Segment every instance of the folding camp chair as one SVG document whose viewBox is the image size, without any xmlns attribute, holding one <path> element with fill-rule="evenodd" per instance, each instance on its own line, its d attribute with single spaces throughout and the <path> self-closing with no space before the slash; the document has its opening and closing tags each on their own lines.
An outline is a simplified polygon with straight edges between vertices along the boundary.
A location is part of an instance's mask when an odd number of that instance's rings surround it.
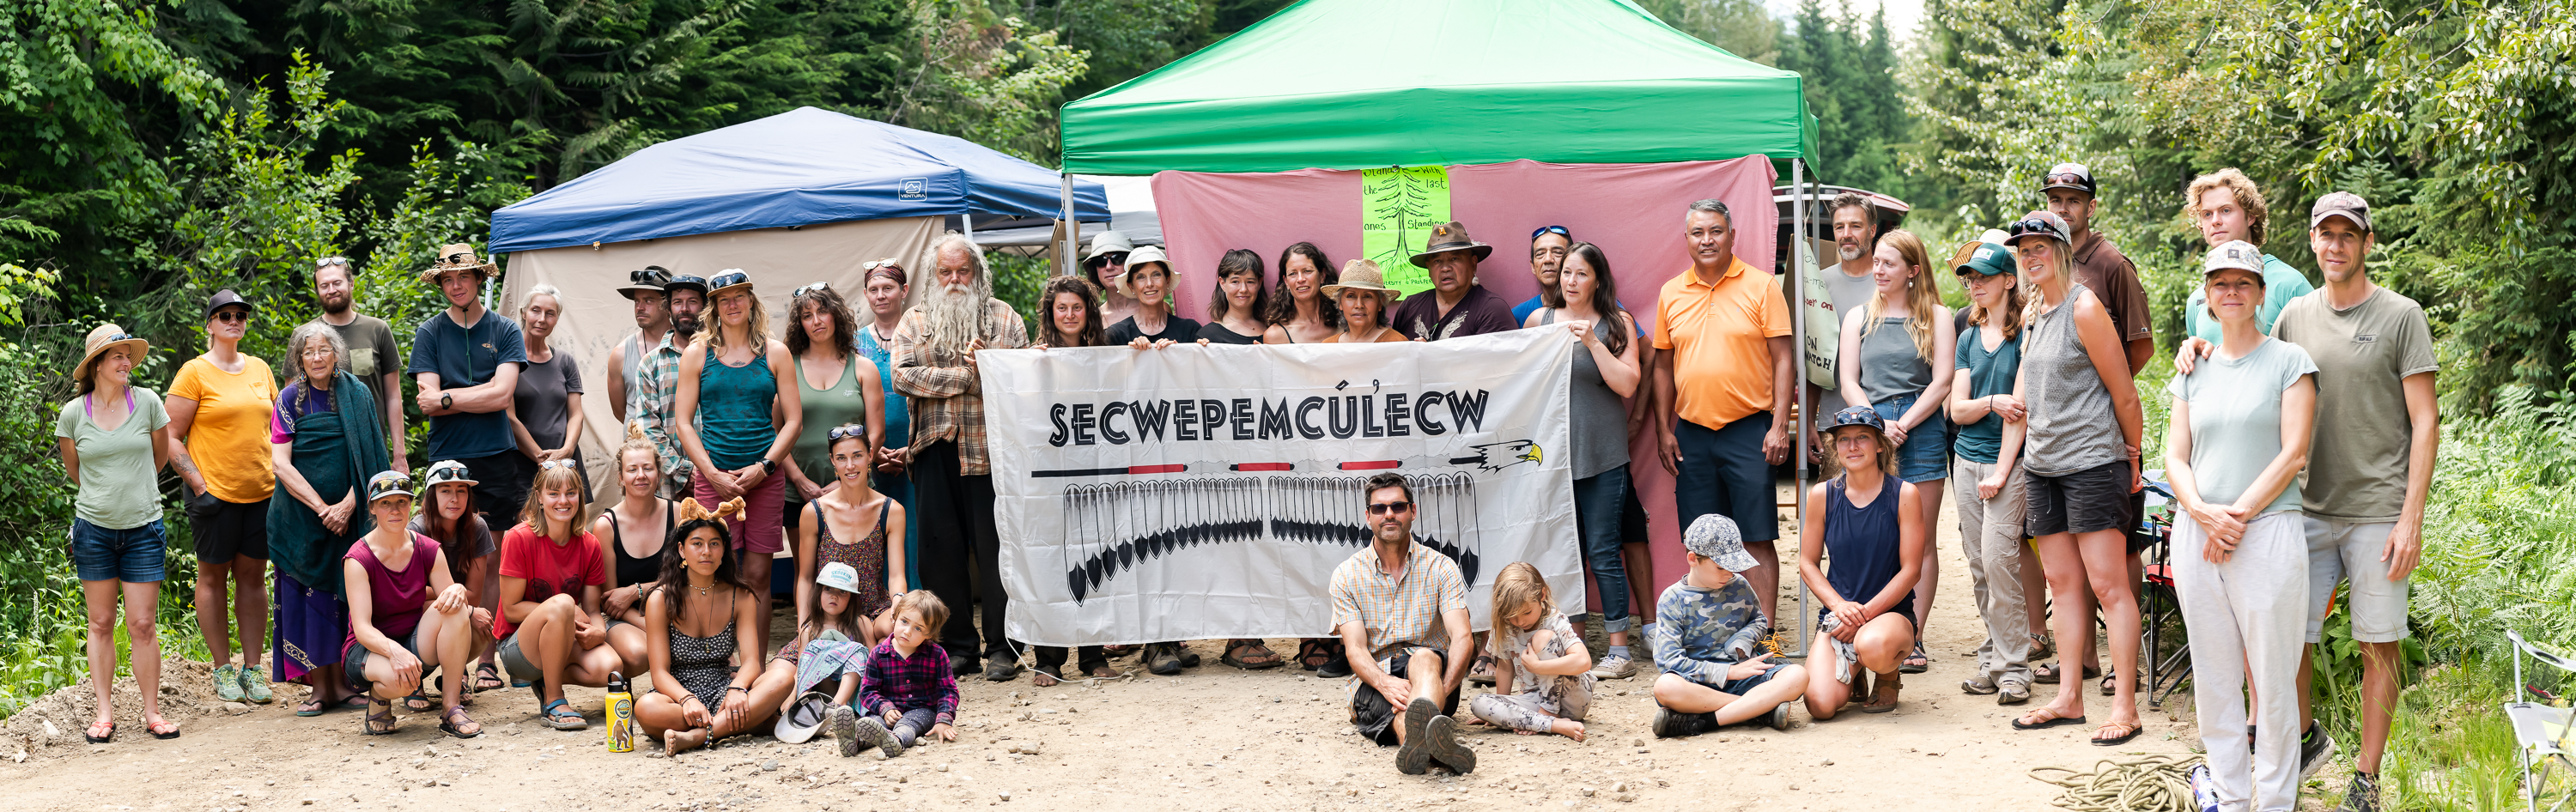
<svg viewBox="0 0 2576 812">
<path fill-rule="evenodd" d="M 2502 706 L 2512 726 L 2522 767 L 2527 807 L 2531 812 L 2538 812 L 2537 802 L 2554 765 L 2576 770 L 2576 761 L 2571 761 L 2570 747 L 2576 747 L 2576 741 L 2571 741 L 2571 709 L 2535 702 L 2513 701 Z M 2567 672 L 2576 672 L 2576 661 L 2536 647 L 2515 631 L 2507 630 L 2506 634 L 2515 647 L 2513 667 L 2516 696 L 2529 689 L 2523 674 L 2523 658 L 2527 656 Z M 2562 795 L 2552 811 L 2566 806 L 2570 795 Z"/>
<path fill-rule="evenodd" d="M 2133 536 L 2147 543 L 2141 554 L 2143 579 L 2139 594 L 2142 641 L 2139 660 L 2144 665 L 2140 687 L 2151 708 L 2161 708 L 2163 699 L 2178 691 L 2191 672 L 2190 654 L 2171 565 L 2171 538 L 2173 527 L 2170 512 L 2156 510 L 2172 502 L 2170 483 L 2158 481 L 2162 470 L 2144 471 L 2146 482 L 2145 508 Z"/>
</svg>

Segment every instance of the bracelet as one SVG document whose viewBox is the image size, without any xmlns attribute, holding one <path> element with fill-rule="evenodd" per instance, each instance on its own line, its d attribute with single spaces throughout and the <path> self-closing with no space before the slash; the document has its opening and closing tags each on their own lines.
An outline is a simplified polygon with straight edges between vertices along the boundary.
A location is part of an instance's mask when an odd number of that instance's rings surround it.
<svg viewBox="0 0 2576 812">
<path fill-rule="evenodd" d="M 728 686 L 727 690 L 728 692 L 737 691 L 741 691 L 747 694 L 748 690 L 747 688 L 739 686 Z"/>
</svg>

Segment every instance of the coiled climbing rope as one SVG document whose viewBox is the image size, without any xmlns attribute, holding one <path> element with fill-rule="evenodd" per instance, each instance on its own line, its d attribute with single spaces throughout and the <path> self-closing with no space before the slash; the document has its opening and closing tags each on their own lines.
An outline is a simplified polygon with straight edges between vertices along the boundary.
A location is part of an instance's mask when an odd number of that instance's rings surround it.
<svg viewBox="0 0 2576 812">
<path fill-rule="evenodd" d="M 2197 755 L 2144 755 L 2097 761 L 2091 773 L 2055 766 L 2031 768 L 2028 773 L 2033 779 L 2067 788 L 2052 804 L 2073 812 L 2197 812 L 2188 778 L 2191 769 L 2203 760 Z M 2050 777 L 2042 773 L 2065 773 L 2060 777 Z"/>
</svg>

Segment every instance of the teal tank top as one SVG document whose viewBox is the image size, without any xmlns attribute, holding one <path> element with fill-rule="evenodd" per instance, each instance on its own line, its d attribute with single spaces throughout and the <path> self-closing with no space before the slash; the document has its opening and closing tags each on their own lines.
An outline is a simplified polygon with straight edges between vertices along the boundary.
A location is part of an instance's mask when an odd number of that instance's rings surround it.
<svg viewBox="0 0 2576 812">
<path fill-rule="evenodd" d="M 698 405 L 700 436 L 711 462 L 720 469 L 735 470 L 757 464 L 777 438 L 777 426 L 771 421 L 778 385 L 774 372 L 769 368 L 765 353 L 758 354 L 752 362 L 740 367 L 729 366 L 717 358 L 710 348 L 701 373 Z"/>
</svg>

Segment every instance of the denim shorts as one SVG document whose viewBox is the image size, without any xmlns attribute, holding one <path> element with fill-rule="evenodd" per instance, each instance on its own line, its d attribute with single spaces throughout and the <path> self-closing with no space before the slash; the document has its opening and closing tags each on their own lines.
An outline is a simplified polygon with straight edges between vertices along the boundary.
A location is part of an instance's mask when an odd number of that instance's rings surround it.
<svg viewBox="0 0 2576 812">
<path fill-rule="evenodd" d="M 1897 448 L 1898 477 L 1905 482 L 1914 483 L 1947 479 L 1952 440 L 1952 428 L 1946 416 L 1937 412 L 1907 433 L 1905 442 Z M 1899 396 L 1873 405 L 1880 419 L 1891 422 L 1899 420 L 1916 402 L 1917 396 Z"/>
<path fill-rule="evenodd" d="M 86 581 L 119 581 L 131 583 L 159 582 L 165 580 L 166 539 L 163 521 L 155 520 L 137 527 L 122 530 L 102 528 L 76 517 L 71 532 L 71 554 L 76 566 L 78 580 Z"/>
</svg>

